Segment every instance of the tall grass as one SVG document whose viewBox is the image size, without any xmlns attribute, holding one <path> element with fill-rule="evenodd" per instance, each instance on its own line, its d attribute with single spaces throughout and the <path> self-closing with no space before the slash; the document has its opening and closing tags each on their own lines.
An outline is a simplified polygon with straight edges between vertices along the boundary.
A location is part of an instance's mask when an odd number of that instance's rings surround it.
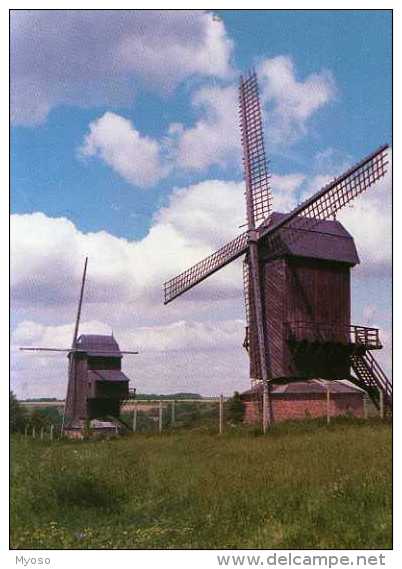
<svg viewBox="0 0 402 569">
<path fill-rule="evenodd" d="M 391 435 L 389 426 L 378 422 L 336 421 L 328 427 L 314 422 L 278 426 L 267 437 L 257 436 L 253 430 L 235 429 L 219 438 L 215 433 L 198 431 L 173 432 L 160 435 L 138 434 L 115 440 L 91 442 L 42 442 L 15 436 L 12 441 L 11 546 L 15 548 L 310 548 L 391 548 Z"/>
</svg>

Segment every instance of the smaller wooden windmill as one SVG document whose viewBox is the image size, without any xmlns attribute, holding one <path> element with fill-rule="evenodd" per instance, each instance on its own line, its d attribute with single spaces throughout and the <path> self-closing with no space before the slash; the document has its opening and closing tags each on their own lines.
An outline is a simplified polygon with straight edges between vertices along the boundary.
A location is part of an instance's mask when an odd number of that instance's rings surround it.
<svg viewBox="0 0 402 569">
<path fill-rule="evenodd" d="M 351 325 L 350 270 L 359 261 L 353 239 L 343 226 L 335 220 L 336 213 L 383 177 L 387 169 L 387 145 L 381 147 L 331 182 L 289 213 L 272 212 L 271 203 L 270 177 L 266 161 L 258 85 L 255 71 L 240 79 L 239 95 L 247 219 L 248 229 L 214 253 L 164 284 L 164 303 L 168 303 L 239 257 L 244 255 L 244 290 L 246 309 L 246 339 L 243 345 L 248 349 L 250 360 L 250 378 L 253 384 L 262 383 L 264 392 L 264 431 L 273 419 L 270 404 L 270 386 L 275 382 L 288 382 L 321 378 L 328 380 L 349 379 L 369 392 L 376 404 L 381 394 L 388 406 L 392 405 L 392 385 L 370 351 L 382 348 L 377 329 Z M 354 375 L 349 374 L 352 367 Z"/>
<path fill-rule="evenodd" d="M 68 384 L 63 416 L 62 432 L 67 436 L 75 438 L 82 436 L 83 431 L 89 422 L 93 431 L 98 432 L 116 431 L 125 430 L 126 426 L 119 420 L 121 401 L 133 396 L 135 390 L 129 391 L 129 378 L 121 371 L 121 363 L 123 354 L 139 354 L 135 351 L 122 351 L 113 335 L 105 335 L 87 334 L 78 336 L 79 326 L 85 285 L 88 259 L 86 257 L 84 267 L 77 313 L 71 348 L 27 347 L 19 348 L 24 351 L 68 352 Z"/>
</svg>

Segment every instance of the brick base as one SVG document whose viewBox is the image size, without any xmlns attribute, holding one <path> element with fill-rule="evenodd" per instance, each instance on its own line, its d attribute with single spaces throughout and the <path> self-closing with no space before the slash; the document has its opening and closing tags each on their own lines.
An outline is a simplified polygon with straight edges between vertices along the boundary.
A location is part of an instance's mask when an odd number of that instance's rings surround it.
<svg viewBox="0 0 402 569">
<path fill-rule="evenodd" d="M 302 419 L 323 417 L 327 415 L 327 403 L 326 394 L 312 394 L 306 395 L 290 394 L 281 396 L 277 395 L 272 397 L 271 404 L 273 420 L 277 422 L 289 420 L 302 420 Z M 364 412 L 363 393 L 357 392 L 355 393 L 331 393 L 330 406 L 330 416 L 350 415 L 363 418 Z M 244 422 L 249 424 L 256 423 L 260 423 L 262 419 L 262 397 L 257 398 L 253 401 L 244 401 L 245 409 Z"/>
</svg>

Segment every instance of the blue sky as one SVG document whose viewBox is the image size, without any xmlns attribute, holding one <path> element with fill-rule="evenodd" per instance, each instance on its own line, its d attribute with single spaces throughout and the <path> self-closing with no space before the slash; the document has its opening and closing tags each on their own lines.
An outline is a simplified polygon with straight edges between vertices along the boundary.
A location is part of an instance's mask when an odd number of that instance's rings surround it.
<svg viewBox="0 0 402 569">
<path fill-rule="evenodd" d="M 175 365 L 188 369 L 188 386 L 207 393 L 246 385 L 247 361 L 240 349 L 242 330 L 241 280 L 238 266 L 230 267 L 171 308 L 163 310 L 158 296 L 162 282 L 237 234 L 244 217 L 236 96 L 238 74 L 254 65 L 259 76 L 274 197 L 274 209 L 286 210 L 385 142 L 391 143 L 391 11 L 381 10 L 300 10 L 192 12 L 99 12 L 98 11 L 14 11 L 12 15 L 11 60 L 12 129 L 11 134 L 11 206 L 14 224 L 13 258 L 14 342 L 18 344 L 55 338 L 67 343 L 73 318 L 77 285 L 83 257 L 90 252 L 89 287 L 83 325 L 101 330 L 113 327 L 127 343 L 136 342 L 159 359 L 152 375 L 144 355 L 142 389 L 173 390 L 180 387 L 174 376 Z M 388 347 L 381 358 L 390 370 L 390 181 L 388 177 L 377 193 L 363 198 L 341 218 L 355 236 L 362 261 L 353 284 L 354 320 L 384 327 Z M 62 364 L 54 360 L 53 383 L 42 380 L 39 361 L 16 358 L 14 374 L 17 392 L 27 391 L 25 376 L 33 365 L 38 365 L 31 393 L 64 392 Z M 218 346 L 222 346 L 214 366 L 201 377 L 193 370 Z M 217 387 L 217 377 L 233 376 L 240 367 L 243 375 Z M 167 357 L 173 351 L 171 370 L 167 370 Z M 160 383 L 159 365 L 166 377 Z M 377 292 L 374 306 L 371 292 Z"/>
<path fill-rule="evenodd" d="M 337 89 L 335 100 L 311 120 L 311 134 L 299 141 L 286 156 L 271 151 L 272 168 L 282 174 L 302 167 L 308 174 L 315 152 L 330 146 L 357 160 L 382 143 L 391 140 L 391 13 L 387 11 L 227 11 L 219 12 L 228 34 L 235 41 L 233 59 L 239 71 L 246 70 L 264 58 L 285 54 L 292 56 L 299 79 L 322 69 L 329 69 L 336 79 Z M 137 92 L 133 104 L 125 106 L 102 106 L 86 109 L 63 105 L 52 110 L 45 123 L 34 127 L 14 126 L 12 133 L 12 211 L 18 213 L 43 211 L 53 216 L 68 216 L 84 231 L 111 230 L 113 234 L 130 238 L 143 236 L 149 227 L 152 214 L 166 199 L 172 187 L 194 182 L 212 175 L 224 179 L 233 179 L 233 168 L 207 169 L 196 176 L 192 173 L 172 175 L 149 191 L 136 193 L 130 185 L 106 166 L 96 161 L 83 162 L 78 159 L 76 151 L 90 123 L 105 112 L 112 110 L 133 121 L 139 131 L 154 137 L 163 137 L 169 124 L 176 121 L 191 124 L 195 117 L 188 99 L 189 86 L 185 84 L 169 95 L 147 90 Z M 209 78 L 205 83 L 214 85 L 216 78 Z M 236 171 L 234 176 L 239 179 L 242 172 Z"/>
</svg>

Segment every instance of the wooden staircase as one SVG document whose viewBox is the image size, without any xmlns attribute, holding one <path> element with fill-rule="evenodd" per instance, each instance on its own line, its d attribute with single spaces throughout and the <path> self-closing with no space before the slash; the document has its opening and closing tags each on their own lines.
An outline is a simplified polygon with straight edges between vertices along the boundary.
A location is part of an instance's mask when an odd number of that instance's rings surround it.
<svg viewBox="0 0 402 569">
<path fill-rule="evenodd" d="M 379 364 L 369 350 L 362 353 L 355 353 L 351 355 L 351 365 L 356 377 L 352 379 L 357 386 L 367 391 L 367 392 L 378 409 L 380 397 L 379 392 L 381 391 L 383 395 L 384 406 L 392 410 L 392 384 L 384 372 Z"/>
</svg>

